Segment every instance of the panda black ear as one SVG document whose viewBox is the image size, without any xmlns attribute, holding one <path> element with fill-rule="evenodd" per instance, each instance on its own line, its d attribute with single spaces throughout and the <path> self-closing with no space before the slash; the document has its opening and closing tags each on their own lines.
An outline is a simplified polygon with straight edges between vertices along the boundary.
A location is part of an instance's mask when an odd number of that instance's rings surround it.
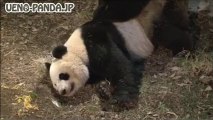
<svg viewBox="0 0 213 120">
<path fill-rule="evenodd" d="M 63 46 L 65 45 L 61 45 L 56 47 L 55 47 L 52 52 L 53 57 L 58 58 L 56 59 L 61 59 L 64 54 L 66 54 L 67 50 L 67 47 Z"/>
<path fill-rule="evenodd" d="M 48 71 L 49 72 L 51 64 L 52 63 L 45 62 L 45 65 Z"/>
</svg>

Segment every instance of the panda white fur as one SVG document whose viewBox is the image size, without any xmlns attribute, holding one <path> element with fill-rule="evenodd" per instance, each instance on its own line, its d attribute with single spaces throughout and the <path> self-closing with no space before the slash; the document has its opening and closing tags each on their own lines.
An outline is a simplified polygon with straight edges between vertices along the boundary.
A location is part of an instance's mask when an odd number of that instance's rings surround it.
<svg viewBox="0 0 213 120">
<path fill-rule="evenodd" d="M 104 12 L 106 6 L 109 8 L 108 4 L 115 5 L 111 0 L 100 0 L 100 3 L 92 20 L 86 23 L 74 31 L 70 37 L 64 45 L 53 48 L 53 56 L 57 59 L 51 63 L 49 72 L 54 87 L 59 94 L 66 96 L 72 96 L 82 87 L 86 84 L 93 84 L 105 79 L 109 80 L 113 88 L 112 99 L 115 100 L 117 104 L 128 108 L 132 106 L 132 101 L 137 102 L 141 82 L 144 59 L 152 53 L 154 46 L 150 39 L 154 33 L 154 22 L 160 18 L 166 4 L 166 0 L 144 0 L 148 2 L 141 2 L 137 9 L 132 9 L 131 2 L 127 0 L 123 7 L 128 10 L 125 17 L 121 16 L 118 14 L 112 15 Z M 112 7 L 113 12 L 118 7 Z M 138 5 L 134 1 L 132 5 Z M 129 9 L 125 8 L 131 6 Z M 174 29 L 175 32 L 179 30 Z M 125 10 L 123 9 L 119 11 Z"/>
<path fill-rule="evenodd" d="M 133 55 L 132 57 L 136 56 L 140 58 L 145 58 L 149 56 L 152 52 L 154 48 L 153 44 L 147 36 L 143 28 L 140 24 L 137 19 L 132 19 L 125 22 L 115 22 L 113 23 L 124 39 L 126 48 L 128 49 L 128 53 L 129 52 Z"/>
</svg>

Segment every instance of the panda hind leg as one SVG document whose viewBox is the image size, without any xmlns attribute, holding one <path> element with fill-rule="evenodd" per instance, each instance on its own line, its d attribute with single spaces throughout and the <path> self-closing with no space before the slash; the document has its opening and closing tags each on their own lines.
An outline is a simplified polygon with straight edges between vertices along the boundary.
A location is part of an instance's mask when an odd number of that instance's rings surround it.
<svg viewBox="0 0 213 120">
<path fill-rule="evenodd" d="M 161 17 L 157 24 L 157 30 L 156 28 L 157 33 L 158 34 L 153 36 L 155 36 L 159 35 L 159 43 L 165 47 L 171 49 L 173 53 L 173 55 L 175 55 L 185 50 L 192 52 L 195 48 L 196 43 L 199 38 L 200 32 L 198 24 L 196 21 L 197 17 L 197 14 L 192 14 L 188 12 L 188 0 L 171 0 L 167 2 L 167 4 L 164 9 Z"/>
<path fill-rule="evenodd" d="M 193 45 L 194 45 L 192 37 L 188 30 L 184 30 L 174 25 L 164 21 L 157 24 L 155 29 L 154 32 L 154 39 L 157 43 L 157 44 L 162 46 L 166 48 L 171 50 L 174 56 L 181 52 L 185 50 L 188 51 L 192 51 L 193 49 Z"/>
</svg>

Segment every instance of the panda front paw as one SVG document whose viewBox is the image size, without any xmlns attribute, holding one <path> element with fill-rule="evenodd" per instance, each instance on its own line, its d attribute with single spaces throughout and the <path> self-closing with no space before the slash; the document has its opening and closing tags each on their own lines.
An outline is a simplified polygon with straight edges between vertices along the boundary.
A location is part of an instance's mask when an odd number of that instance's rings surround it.
<svg viewBox="0 0 213 120">
<path fill-rule="evenodd" d="M 111 101 L 112 104 L 116 105 L 120 108 L 126 110 L 133 109 L 131 108 L 136 108 L 138 104 L 136 103 L 138 103 L 138 99 L 136 97 L 126 96 L 118 96 L 120 97 L 117 96 L 115 97 L 113 97 Z"/>
<path fill-rule="evenodd" d="M 100 99 L 103 100 L 109 100 L 111 96 L 112 88 L 110 85 L 109 81 L 103 81 L 99 83 L 100 84 L 96 86 L 96 90 Z"/>
<path fill-rule="evenodd" d="M 107 101 L 102 102 L 104 101 L 101 102 L 105 104 L 102 104 L 102 110 L 105 111 L 109 111 L 120 112 L 125 110 L 129 110 L 137 107 L 138 105 L 138 99 L 134 97 L 135 98 L 131 98 L 126 96 L 119 97 L 121 96 L 116 96 L 112 97 Z"/>
</svg>

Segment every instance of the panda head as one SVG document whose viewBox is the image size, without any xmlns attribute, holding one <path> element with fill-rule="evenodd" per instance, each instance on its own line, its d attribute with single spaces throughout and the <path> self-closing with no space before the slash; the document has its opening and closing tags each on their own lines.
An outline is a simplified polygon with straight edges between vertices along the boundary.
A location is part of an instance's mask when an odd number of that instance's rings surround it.
<svg viewBox="0 0 213 120">
<path fill-rule="evenodd" d="M 53 57 L 57 58 L 50 64 L 51 63 L 46 63 L 46 66 L 49 71 L 50 76 L 53 86 L 57 92 L 61 95 L 66 96 L 71 96 L 75 94 L 80 88 L 84 86 L 87 81 L 89 77 L 89 73 L 87 68 L 86 65 L 84 65 L 80 58 L 76 56 L 76 55 L 69 51 L 68 53 L 67 48 L 68 47 L 63 46 L 59 46 L 55 48 L 52 53 L 53 55 Z"/>
</svg>

